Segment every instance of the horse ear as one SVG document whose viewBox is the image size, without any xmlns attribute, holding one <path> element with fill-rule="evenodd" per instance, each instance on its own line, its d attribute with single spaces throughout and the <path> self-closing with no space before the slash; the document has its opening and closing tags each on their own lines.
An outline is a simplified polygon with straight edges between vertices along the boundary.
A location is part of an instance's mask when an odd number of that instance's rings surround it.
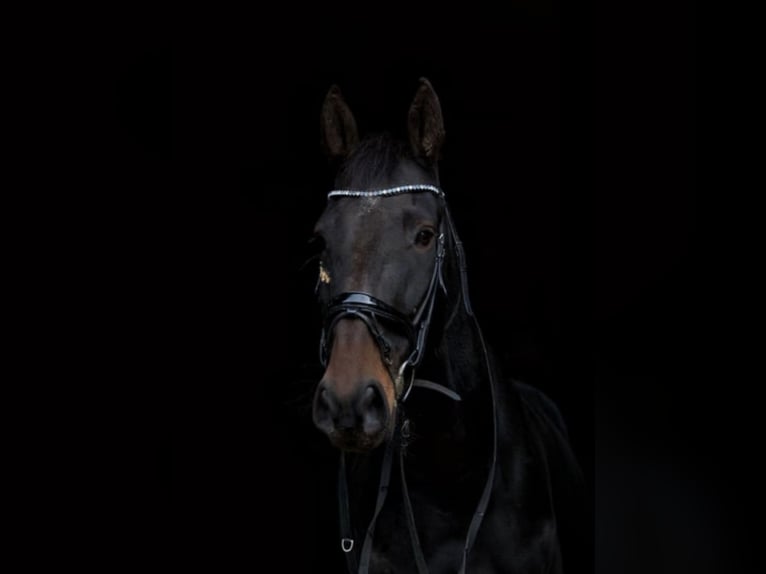
<svg viewBox="0 0 766 574">
<path fill-rule="evenodd" d="M 434 164 L 439 158 L 439 153 L 445 138 L 445 134 L 440 103 L 438 97 L 429 81 L 421 77 L 419 86 L 409 111 L 408 120 L 408 130 L 411 147 L 416 156 L 424 158 Z"/>
<path fill-rule="evenodd" d="M 332 160 L 345 158 L 358 143 L 358 134 L 356 122 L 350 109 L 344 100 L 338 85 L 332 85 L 324 100 L 320 117 L 321 144 L 327 156 Z"/>
</svg>

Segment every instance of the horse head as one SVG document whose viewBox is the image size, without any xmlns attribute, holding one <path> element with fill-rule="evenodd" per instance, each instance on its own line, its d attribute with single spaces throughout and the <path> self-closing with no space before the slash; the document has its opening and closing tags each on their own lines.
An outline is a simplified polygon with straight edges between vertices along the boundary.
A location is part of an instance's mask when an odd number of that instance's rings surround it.
<svg viewBox="0 0 766 574">
<path fill-rule="evenodd" d="M 429 81 L 422 79 L 408 113 L 408 142 L 400 142 L 385 134 L 359 140 L 355 119 L 337 87 L 333 86 L 326 95 L 321 114 L 322 145 L 329 158 L 339 164 L 333 193 L 315 227 L 315 238 L 321 250 L 317 294 L 324 313 L 322 356 L 325 370 L 313 399 L 314 424 L 340 449 L 361 452 L 371 451 L 390 437 L 395 425 L 398 402 L 410 391 L 416 365 L 421 361 L 437 288 L 442 281 L 441 268 L 445 245 L 446 208 L 439 185 L 437 160 L 445 136 L 439 100 Z"/>
</svg>

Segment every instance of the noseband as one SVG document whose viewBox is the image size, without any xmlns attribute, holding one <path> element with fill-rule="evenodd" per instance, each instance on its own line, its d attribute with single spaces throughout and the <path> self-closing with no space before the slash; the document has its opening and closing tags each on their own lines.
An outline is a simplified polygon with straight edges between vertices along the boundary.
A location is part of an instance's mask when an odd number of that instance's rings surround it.
<svg viewBox="0 0 766 574">
<path fill-rule="evenodd" d="M 326 308 L 324 325 L 320 340 L 320 359 L 325 369 L 329 358 L 329 338 L 338 322 L 345 318 L 354 318 L 362 320 L 369 330 L 379 349 L 384 363 L 387 367 L 395 386 L 397 399 L 402 403 L 406 400 L 415 381 L 414 376 L 415 370 L 422 360 L 437 293 L 439 285 L 446 292 L 442 275 L 442 267 L 445 254 L 445 243 L 444 224 L 442 223 L 439 230 L 433 271 L 428 287 L 419 304 L 413 312 L 409 314 L 402 312 L 371 294 L 362 292 L 345 292 L 338 295 L 331 300 Z M 412 351 L 399 368 L 398 373 L 395 377 L 390 369 L 393 363 L 391 355 L 392 346 L 378 323 L 380 318 L 396 324 L 406 336 Z M 364 192 L 360 191 L 338 190 L 328 193 L 328 198 L 339 197 L 386 197 L 399 194 L 425 191 L 433 193 L 443 201 L 444 194 L 438 187 L 424 185 L 410 185 L 381 190 Z M 408 369 L 410 375 L 405 389 L 405 380 Z M 436 390 L 442 392 L 449 389 L 440 386 Z"/>
</svg>

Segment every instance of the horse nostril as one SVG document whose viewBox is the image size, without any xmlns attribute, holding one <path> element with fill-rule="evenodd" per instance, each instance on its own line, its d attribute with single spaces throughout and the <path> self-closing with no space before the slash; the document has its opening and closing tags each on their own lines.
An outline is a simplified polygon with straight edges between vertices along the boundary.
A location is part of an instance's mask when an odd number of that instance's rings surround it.
<svg viewBox="0 0 766 574">
<path fill-rule="evenodd" d="M 317 390 L 313 407 L 313 417 L 315 425 L 322 431 L 330 435 L 341 433 L 349 434 L 360 433 L 370 436 L 375 436 L 385 429 L 389 416 L 383 391 L 381 386 L 376 380 L 364 385 L 360 385 L 351 393 L 340 395 L 331 387 L 322 382 Z"/>
<path fill-rule="evenodd" d="M 330 415 L 334 415 L 337 411 L 337 403 L 333 399 L 327 389 L 323 389 L 320 394 L 319 400 L 322 405 L 326 408 Z"/>
<path fill-rule="evenodd" d="M 360 400 L 360 408 L 363 409 L 371 405 L 376 401 L 379 396 L 379 394 L 376 389 L 373 385 L 369 385 L 365 390 Z"/>
<path fill-rule="evenodd" d="M 321 429 L 328 431 L 334 426 L 334 420 L 337 416 L 339 408 L 337 401 L 333 394 L 326 388 L 321 388 L 315 400 L 313 416 L 315 424 Z"/>
<path fill-rule="evenodd" d="M 359 400 L 357 409 L 359 414 L 361 415 L 363 428 L 366 433 L 371 434 L 379 432 L 385 425 L 387 418 L 387 412 L 384 398 L 378 384 L 371 384 L 366 387 Z"/>
</svg>

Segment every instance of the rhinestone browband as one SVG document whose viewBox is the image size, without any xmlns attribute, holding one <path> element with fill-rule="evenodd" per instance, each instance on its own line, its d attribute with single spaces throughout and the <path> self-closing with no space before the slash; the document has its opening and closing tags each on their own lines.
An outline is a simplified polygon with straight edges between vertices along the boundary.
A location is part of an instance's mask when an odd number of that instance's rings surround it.
<svg viewBox="0 0 766 574">
<path fill-rule="evenodd" d="M 336 190 L 332 191 L 327 195 L 328 199 L 334 197 L 380 197 L 391 196 L 410 192 L 425 191 L 429 191 L 440 197 L 444 197 L 444 192 L 438 187 L 430 185 L 407 185 L 384 189 L 364 191 L 356 190 Z"/>
</svg>

